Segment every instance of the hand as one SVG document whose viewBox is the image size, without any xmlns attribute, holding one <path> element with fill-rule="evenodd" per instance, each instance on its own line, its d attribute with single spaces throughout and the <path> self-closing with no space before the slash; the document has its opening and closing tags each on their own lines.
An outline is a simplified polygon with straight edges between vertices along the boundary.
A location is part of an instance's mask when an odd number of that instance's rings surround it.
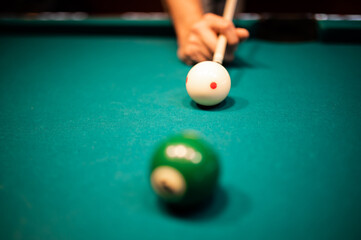
<svg viewBox="0 0 361 240">
<path fill-rule="evenodd" d="M 220 16 L 211 13 L 207 13 L 197 22 L 191 27 L 188 35 L 183 39 L 178 39 L 179 45 L 177 54 L 180 59 L 187 64 L 190 65 L 203 61 L 212 60 L 214 51 L 216 47 L 218 35 L 223 34 L 227 37 L 227 46 L 224 61 L 229 62 L 234 59 L 234 53 L 239 43 L 249 37 L 249 32 L 243 28 L 235 28 L 234 24 Z"/>
</svg>

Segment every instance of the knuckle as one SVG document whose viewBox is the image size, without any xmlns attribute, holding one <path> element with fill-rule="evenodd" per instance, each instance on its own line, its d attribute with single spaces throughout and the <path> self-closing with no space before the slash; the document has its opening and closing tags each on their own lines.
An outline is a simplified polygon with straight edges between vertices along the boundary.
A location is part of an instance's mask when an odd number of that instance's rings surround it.
<svg viewBox="0 0 361 240">
<path fill-rule="evenodd" d="M 202 25 L 199 21 L 198 23 L 196 23 L 191 27 L 190 32 L 194 34 L 197 34 L 197 36 L 200 32 L 202 28 Z"/>
<path fill-rule="evenodd" d="M 189 36 L 188 40 L 188 44 L 192 45 L 197 44 L 198 44 L 198 37 L 194 35 L 190 35 L 192 36 Z"/>
<path fill-rule="evenodd" d="M 210 13 L 206 13 L 205 15 L 204 13 L 204 19 L 207 20 L 214 18 L 214 14 Z"/>
<path fill-rule="evenodd" d="M 189 44 L 194 45 L 198 43 L 197 39 L 195 38 L 190 38 L 188 41 Z"/>
<path fill-rule="evenodd" d="M 232 22 L 228 21 L 224 21 L 222 24 L 222 28 L 225 30 L 230 30 L 234 27 L 233 26 Z"/>
<path fill-rule="evenodd" d="M 191 51 L 190 51 L 188 48 L 184 50 L 184 55 L 186 56 L 190 56 Z"/>
</svg>

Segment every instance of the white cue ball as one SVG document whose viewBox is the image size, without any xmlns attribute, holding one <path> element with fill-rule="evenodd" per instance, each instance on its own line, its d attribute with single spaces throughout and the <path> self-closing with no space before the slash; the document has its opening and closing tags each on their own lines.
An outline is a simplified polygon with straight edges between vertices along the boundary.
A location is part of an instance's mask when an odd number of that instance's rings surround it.
<svg viewBox="0 0 361 240">
<path fill-rule="evenodd" d="M 231 80 L 229 75 L 226 69 L 220 64 L 215 62 L 209 61 L 205 61 L 197 64 L 190 70 L 187 76 L 186 84 L 186 88 L 189 95 L 195 102 L 201 105 L 206 106 L 212 106 L 217 104 L 223 101 L 227 96 L 230 90 L 231 86 Z"/>
</svg>

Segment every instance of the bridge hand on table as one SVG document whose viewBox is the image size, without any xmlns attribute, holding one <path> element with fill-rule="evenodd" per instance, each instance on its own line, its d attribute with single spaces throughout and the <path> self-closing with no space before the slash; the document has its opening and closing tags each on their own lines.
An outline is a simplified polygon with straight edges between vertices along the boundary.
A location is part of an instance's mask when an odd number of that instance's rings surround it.
<svg viewBox="0 0 361 240">
<path fill-rule="evenodd" d="M 216 47 L 218 35 L 223 34 L 226 36 L 228 44 L 224 61 L 229 62 L 234 59 L 234 53 L 239 43 L 249 37 L 249 32 L 243 28 L 236 28 L 232 22 L 227 20 L 220 16 L 211 13 L 207 13 L 197 22 L 191 27 L 188 35 L 183 39 L 179 39 L 178 57 L 184 62 L 189 65 L 192 65 L 199 62 L 211 60 Z"/>
</svg>

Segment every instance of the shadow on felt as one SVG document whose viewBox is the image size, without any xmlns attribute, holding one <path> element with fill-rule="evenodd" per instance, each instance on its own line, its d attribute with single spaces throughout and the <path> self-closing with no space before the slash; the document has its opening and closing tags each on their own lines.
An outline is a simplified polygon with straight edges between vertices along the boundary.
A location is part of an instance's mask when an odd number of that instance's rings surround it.
<svg viewBox="0 0 361 240">
<path fill-rule="evenodd" d="M 221 186 L 218 186 L 213 195 L 208 199 L 200 204 L 194 206 L 186 207 L 181 207 L 167 204 L 160 200 L 158 200 L 158 204 L 161 210 L 166 214 L 183 220 L 190 221 L 197 221 L 199 222 L 216 220 L 225 223 L 233 222 L 238 220 L 250 211 L 251 207 L 250 200 L 245 194 L 236 189 L 232 187 L 225 188 Z"/>
<path fill-rule="evenodd" d="M 219 111 L 232 111 L 239 110 L 243 109 L 247 107 L 249 103 L 246 99 L 240 98 L 236 98 L 229 96 L 223 101 L 220 103 L 214 106 L 203 106 L 198 104 L 193 101 L 192 101 L 188 96 L 184 98 L 183 102 L 183 106 L 192 109 L 202 111 L 216 112 Z"/>
</svg>

